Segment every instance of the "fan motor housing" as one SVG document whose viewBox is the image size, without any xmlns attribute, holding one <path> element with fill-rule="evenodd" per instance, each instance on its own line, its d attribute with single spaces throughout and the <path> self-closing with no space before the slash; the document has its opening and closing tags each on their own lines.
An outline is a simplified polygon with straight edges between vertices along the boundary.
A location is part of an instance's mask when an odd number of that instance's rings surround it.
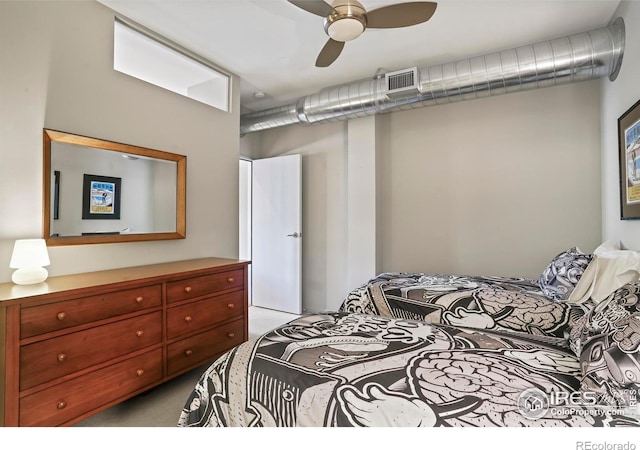
<svg viewBox="0 0 640 450">
<path fill-rule="evenodd" d="M 334 9 L 333 13 L 324 18 L 324 30 L 331 38 L 337 41 L 344 42 L 352 40 L 361 35 L 367 27 L 366 12 L 364 8 L 359 2 L 355 1 L 346 2 L 338 1 L 332 5 Z"/>
</svg>

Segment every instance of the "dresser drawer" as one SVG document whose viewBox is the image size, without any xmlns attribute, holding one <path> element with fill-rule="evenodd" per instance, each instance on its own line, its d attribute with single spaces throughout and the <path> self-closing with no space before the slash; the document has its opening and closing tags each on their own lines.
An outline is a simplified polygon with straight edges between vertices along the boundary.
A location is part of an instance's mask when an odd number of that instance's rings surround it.
<svg viewBox="0 0 640 450">
<path fill-rule="evenodd" d="M 217 328 L 168 345 L 168 371 L 170 375 L 205 362 L 221 354 L 244 341 L 244 324 L 243 320 L 238 320 Z"/>
<path fill-rule="evenodd" d="M 162 350 L 158 349 L 153 351 L 63 383 L 25 397 L 20 400 L 20 426 L 57 426 L 85 413 L 142 388 L 155 382 L 162 378 Z"/>
<path fill-rule="evenodd" d="M 167 302 L 173 302 L 193 298 L 243 286 L 244 284 L 244 271 L 241 269 L 191 278 L 178 281 L 167 283 Z"/>
<path fill-rule="evenodd" d="M 162 334 L 162 317 L 160 311 L 148 314 L 39 342 L 21 347 L 20 354 L 20 390 L 24 390 L 40 384 L 108 360 L 161 342 Z"/>
<path fill-rule="evenodd" d="M 154 285 L 108 293 L 55 303 L 25 308 L 21 309 L 20 317 L 21 327 L 21 339 L 82 324 L 88 323 L 150 308 L 161 306 L 161 285 Z"/>
<path fill-rule="evenodd" d="M 244 293 L 240 291 L 187 304 L 167 309 L 167 338 L 171 339 L 186 334 L 200 330 L 236 317 L 241 317 L 243 314 Z"/>
</svg>

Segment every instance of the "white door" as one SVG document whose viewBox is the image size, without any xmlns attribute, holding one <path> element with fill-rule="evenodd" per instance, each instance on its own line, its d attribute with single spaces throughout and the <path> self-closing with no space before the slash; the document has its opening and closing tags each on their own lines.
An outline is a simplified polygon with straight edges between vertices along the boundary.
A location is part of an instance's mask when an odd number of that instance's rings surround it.
<svg viewBox="0 0 640 450">
<path fill-rule="evenodd" d="M 252 187 L 252 305 L 297 314 L 302 313 L 301 286 L 302 227 L 301 212 L 301 155 L 289 155 L 252 161 L 253 176 Z"/>
</svg>

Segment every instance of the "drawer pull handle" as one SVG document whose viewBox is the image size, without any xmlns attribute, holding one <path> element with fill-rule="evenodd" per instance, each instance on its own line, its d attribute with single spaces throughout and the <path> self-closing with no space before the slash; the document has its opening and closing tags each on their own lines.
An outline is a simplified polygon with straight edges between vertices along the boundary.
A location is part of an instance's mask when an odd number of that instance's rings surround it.
<svg viewBox="0 0 640 450">
<path fill-rule="evenodd" d="M 228 277 L 227 280 L 229 283 L 233 283 L 234 282 L 234 278 L 232 277 Z"/>
<path fill-rule="evenodd" d="M 184 290 L 186 293 L 190 293 L 192 289 L 190 286 L 186 286 L 184 289 Z"/>
<path fill-rule="evenodd" d="M 57 360 L 60 362 L 62 362 L 66 360 L 66 354 L 62 353 L 61 353 L 57 355 Z"/>
<path fill-rule="evenodd" d="M 66 317 L 66 313 L 65 312 L 61 312 L 57 314 L 57 318 L 59 321 L 63 321 Z"/>
<path fill-rule="evenodd" d="M 191 316 L 187 316 L 183 319 L 188 323 L 192 321 L 192 317 Z"/>
<path fill-rule="evenodd" d="M 233 338 L 235 337 L 235 333 L 231 332 L 229 334 L 228 332 L 228 336 L 229 338 Z"/>
<path fill-rule="evenodd" d="M 193 353 L 193 351 L 189 349 L 190 350 L 187 350 L 183 353 L 187 356 L 191 356 Z"/>
<path fill-rule="evenodd" d="M 64 401 L 59 401 L 57 405 L 57 409 L 60 410 L 64 409 L 67 405 L 68 404 Z"/>
<path fill-rule="evenodd" d="M 136 336 L 138 337 L 142 337 L 144 335 L 144 331 L 143 330 L 140 330 L 136 331 Z"/>
<path fill-rule="evenodd" d="M 139 297 L 136 297 L 135 301 L 137 302 L 135 303 L 140 303 L 142 302 L 144 298 L 142 296 L 138 296 Z"/>
<path fill-rule="evenodd" d="M 143 369 L 139 369 L 136 371 L 136 375 L 139 377 L 143 375 L 144 374 L 144 370 Z"/>
<path fill-rule="evenodd" d="M 232 303 L 230 303 L 227 305 L 229 309 L 232 309 L 236 306 Z"/>
</svg>

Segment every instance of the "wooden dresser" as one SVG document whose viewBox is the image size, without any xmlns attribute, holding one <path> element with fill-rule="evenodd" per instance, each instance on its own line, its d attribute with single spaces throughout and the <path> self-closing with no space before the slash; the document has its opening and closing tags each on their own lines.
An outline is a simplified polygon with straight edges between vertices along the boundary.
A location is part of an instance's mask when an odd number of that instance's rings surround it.
<svg viewBox="0 0 640 450">
<path fill-rule="evenodd" d="M 49 278 L 39 285 L 21 286 L 10 283 L 0 284 L 0 424 L 6 426 L 59 426 L 70 425 L 214 359 L 224 352 L 248 339 L 247 261 L 216 258 L 190 260 Z"/>
</svg>

